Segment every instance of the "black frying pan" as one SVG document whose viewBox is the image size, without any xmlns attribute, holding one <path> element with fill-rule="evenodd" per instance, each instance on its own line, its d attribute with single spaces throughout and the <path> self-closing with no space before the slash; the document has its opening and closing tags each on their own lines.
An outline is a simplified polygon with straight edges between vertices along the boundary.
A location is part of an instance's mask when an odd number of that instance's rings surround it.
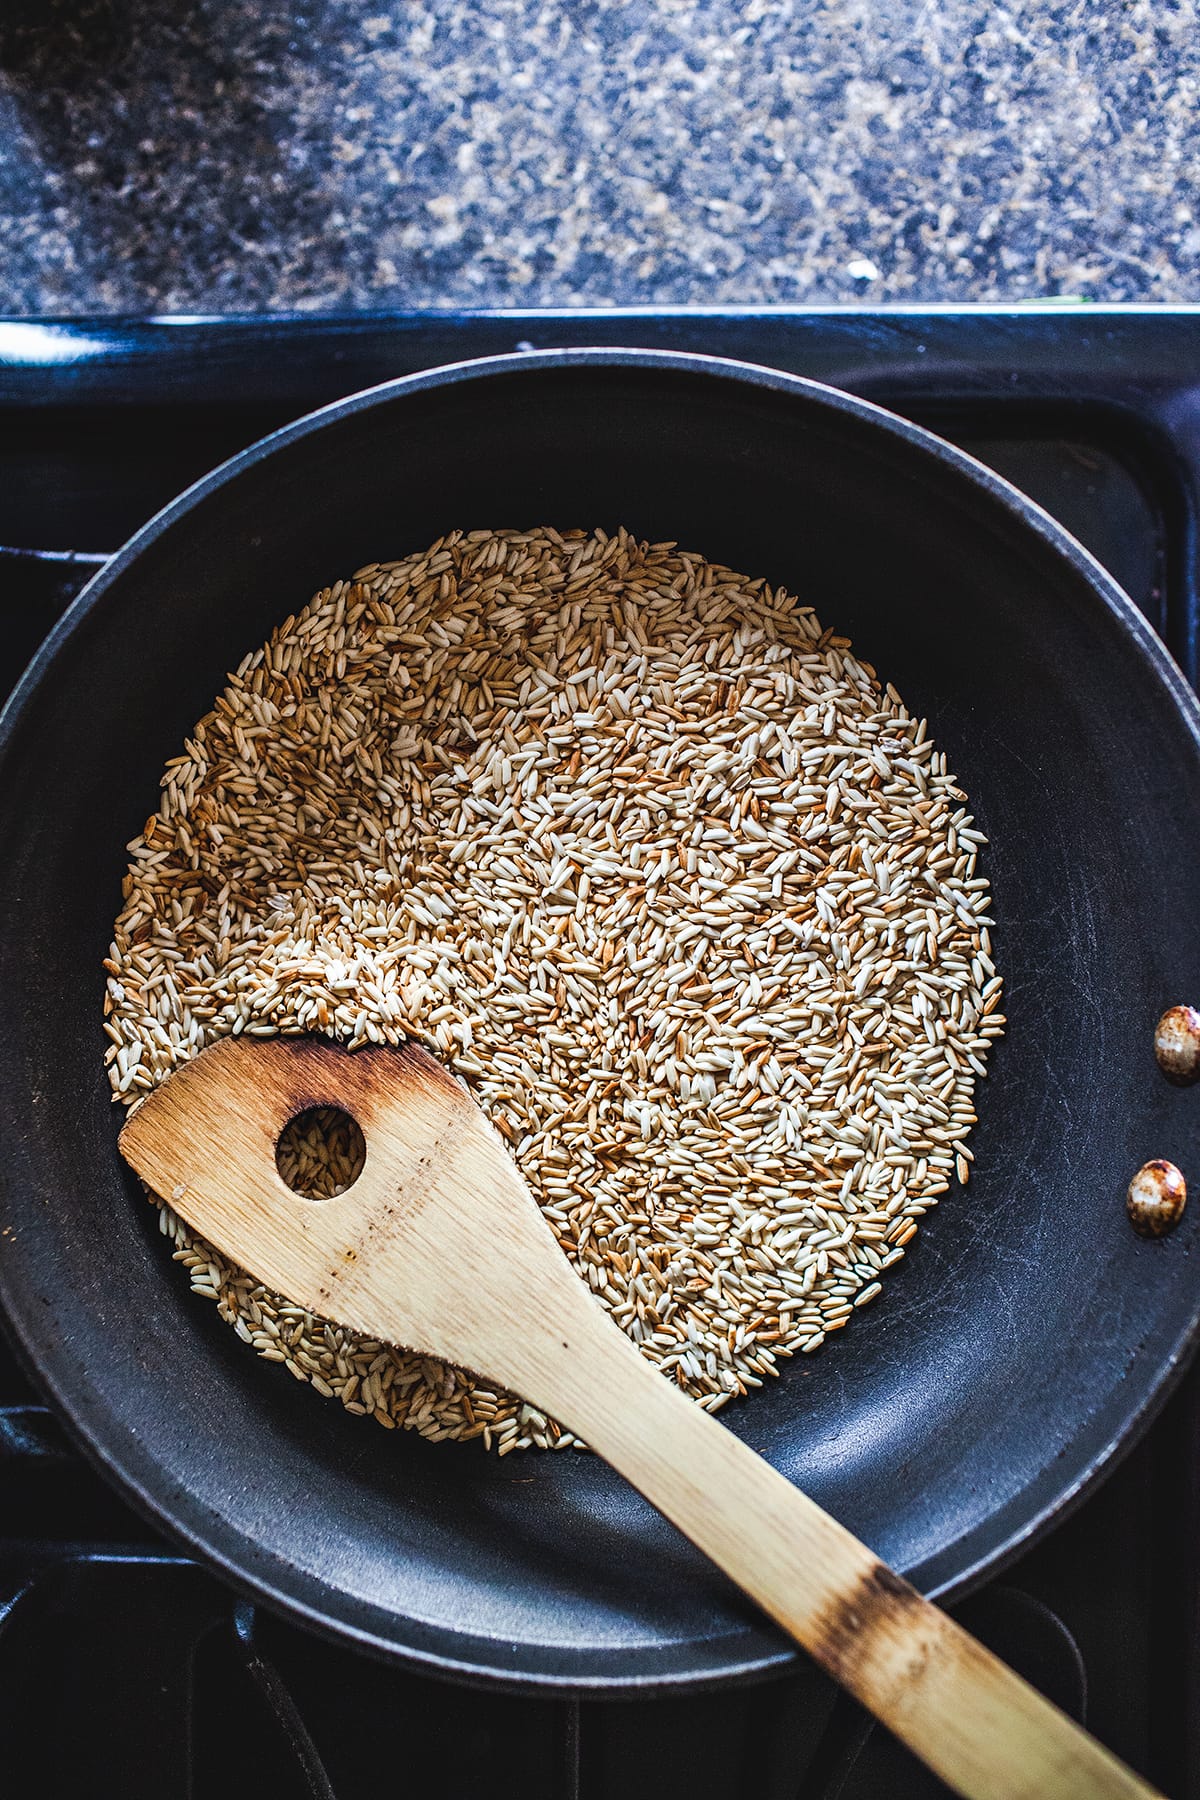
<svg viewBox="0 0 1200 1800">
<path fill-rule="evenodd" d="M 350 1416 L 252 1355 L 188 1288 L 116 1147 L 117 1120 L 101 1065 L 101 971 L 129 839 L 155 804 L 157 775 L 244 651 L 318 587 L 368 561 L 402 555 L 455 525 L 604 524 L 678 542 L 797 591 L 927 714 L 993 843 L 987 857 L 1010 1026 L 980 1096 L 976 1179 L 945 1198 L 868 1317 L 723 1418 L 924 1590 L 955 1592 L 1001 1561 L 1074 1498 L 1149 1416 L 1190 1350 L 1200 1310 L 1198 1201 L 1170 1240 L 1140 1242 L 1125 1223 L 1123 1191 L 1143 1160 L 1166 1155 L 1200 1183 L 1200 1093 L 1171 1089 L 1155 1069 L 1150 1039 L 1163 1006 L 1200 995 L 1200 720 L 1194 700 L 1151 631 L 1096 563 L 1033 505 L 958 451 L 858 400 L 780 374 L 699 358 L 603 350 L 505 359 L 419 375 L 331 407 L 239 457 L 170 506 L 100 573 L 35 660 L 0 724 L 1 1296 L 16 1343 L 95 1457 L 142 1507 L 244 1587 L 318 1627 L 449 1672 L 588 1687 L 745 1677 L 794 1654 L 654 1512 L 594 1458 L 574 1454 L 489 1457 L 476 1446 L 431 1445 Z"/>
</svg>

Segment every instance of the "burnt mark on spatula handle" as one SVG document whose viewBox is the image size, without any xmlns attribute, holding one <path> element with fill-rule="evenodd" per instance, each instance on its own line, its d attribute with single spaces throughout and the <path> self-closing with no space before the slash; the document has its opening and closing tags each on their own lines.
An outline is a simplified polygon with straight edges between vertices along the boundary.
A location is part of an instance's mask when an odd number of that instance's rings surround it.
<svg viewBox="0 0 1200 1800">
<path fill-rule="evenodd" d="M 853 1692 L 861 1691 L 867 1667 L 881 1638 L 905 1645 L 905 1680 L 917 1680 L 923 1672 L 930 1652 L 927 1634 L 919 1628 L 931 1611 L 919 1592 L 882 1562 L 877 1561 L 817 1619 L 814 1654 L 838 1683 Z"/>
</svg>

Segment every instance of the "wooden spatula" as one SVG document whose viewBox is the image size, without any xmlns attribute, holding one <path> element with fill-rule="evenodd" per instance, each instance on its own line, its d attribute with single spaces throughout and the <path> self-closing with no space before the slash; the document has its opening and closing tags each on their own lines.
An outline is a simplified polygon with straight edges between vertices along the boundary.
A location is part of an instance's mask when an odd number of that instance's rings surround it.
<svg viewBox="0 0 1200 1800">
<path fill-rule="evenodd" d="M 1148 1795 L 1152 1790 L 856 1540 L 852 1535 L 650 1366 L 573 1273 L 497 1134 L 457 1081 L 420 1048 L 343 1050 L 312 1037 L 224 1041 L 187 1064 L 141 1104 L 121 1131 L 120 1149 L 144 1180 L 220 1251 L 289 1300 L 350 1328 L 474 1371 L 522 1396 L 581 1436 L 747 1592 L 839 1682 L 954 1788 L 972 1800 L 1038 1800 Z M 289 1190 L 276 1170 L 276 1142 L 291 1117 L 318 1104 L 341 1107 L 357 1121 L 367 1142 L 365 1168 L 349 1191 L 326 1201 L 308 1201 Z"/>
</svg>

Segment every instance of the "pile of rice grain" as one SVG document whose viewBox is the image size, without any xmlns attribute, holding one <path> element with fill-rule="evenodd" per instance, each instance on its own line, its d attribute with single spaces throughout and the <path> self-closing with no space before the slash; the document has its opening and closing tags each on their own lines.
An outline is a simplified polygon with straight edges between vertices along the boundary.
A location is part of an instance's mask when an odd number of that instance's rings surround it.
<svg viewBox="0 0 1200 1800">
<path fill-rule="evenodd" d="M 763 1382 L 784 1355 L 814 1351 L 872 1298 L 955 1170 L 966 1181 L 974 1083 L 1002 1023 L 973 824 L 942 755 L 893 690 L 790 595 L 664 544 L 546 528 L 525 532 L 454 532 L 414 557 L 372 566 L 320 593 L 246 659 L 163 776 L 161 804 L 134 843 L 108 968 L 107 1059 L 114 1093 L 128 1104 L 224 1033 L 324 1032 L 350 1045 L 418 1038 L 463 1077 L 510 1147 L 568 1257 L 646 1356 L 709 1409 Z M 164 1206 L 160 1220 L 193 1282 L 250 1345 L 354 1411 L 437 1438 L 478 1436 L 501 1450 L 571 1441 L 539 1413 L 453 1369 L 353 1335 L 277 1298 L 215 1253 Z M 338 1185 L 347 1148 L 314 1135 L 291 1153 Z"/>
</svg>

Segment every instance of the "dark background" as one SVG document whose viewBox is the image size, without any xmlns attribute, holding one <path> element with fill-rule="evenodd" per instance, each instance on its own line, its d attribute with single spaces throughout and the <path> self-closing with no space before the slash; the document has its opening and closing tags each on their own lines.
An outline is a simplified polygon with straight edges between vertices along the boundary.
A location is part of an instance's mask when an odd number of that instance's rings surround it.
<svg viewBox="0 0 1200 1800">
<path fill-rule="evenodd" d="M 5 0 L 0 9 L 0 312 L 176 312 L 448 305 L 741 304 L 1017 301 L 1050 296 L 1112 301 L 1200 299 L 1199 21 L 1193 0 L 774 0 L 245 0 Z"/>
</svg>

